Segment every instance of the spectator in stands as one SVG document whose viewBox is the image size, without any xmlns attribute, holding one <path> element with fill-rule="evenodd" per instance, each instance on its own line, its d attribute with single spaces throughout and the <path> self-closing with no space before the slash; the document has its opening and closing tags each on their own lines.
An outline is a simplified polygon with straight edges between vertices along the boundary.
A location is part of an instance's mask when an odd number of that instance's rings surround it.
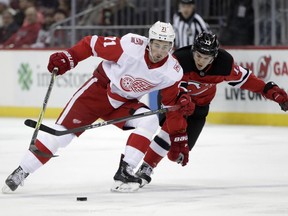
<svg viewBox="0 0 288 216">
<path fill-rule="evenodd" d="M 38 6 L 46 8 L 51 8 L 56 9 L 58 6 L 59 5 L 58 0 L 48 0 L 50 1 L 44 0 L 37 0 L 38 4 Z"/>
<path fill-rule="evenodd" d="M 219 42 L 223 45 L 254 45 L 254 12 L 253 5 L 252 1 L 248 0 L 234 0 L 232 4 L 227 17 L 227 21 L 220 31 L 219 38 Z"/>
<path fill-rule="evenodd" d="M 60 22 L 67 18 L 68 15 L 65 10 L 59 9 L 57 9 L 54 14 L 54 18 L 53 18 L 56 23 L 59 22 Z"/>
<path fill-rule="evenodd" d="M 42 13 L 42 11 L 41 11 L 37 8 L 35 3 L 32 1 L 31 2 L 31 6 L 28 7 L 35 7 L 37 15 L 37 22 L 40 22 L 38 23 L 43 24 L 44 22 L 44 15 Z M 30 22 L 29 21 L 28 22 L 26 16 L 22 25 L 26 25 Z"/>
<path fill-rule="evenodd" d="M 4 48 L 26 48 L 30 46 L 31 44 L 35 43 L 38 35 L 39 30 L 41 29 L 41 25 L 37 20 L 37 12 L 35 8 L 31 7 L 26 9 L 25 14 L 25 18 L 27 21 L 27 25 L 22 25 L 17 32 L 10 37 L 3 45 Z"/>
<path fill-rule="evenodd" d="M 17 11 L 14 17 L 15 18 L 15 22 L 19 25 L 17 26 L 22 26 L 24 22 L 25 16 L 25 12 L 27 8 L 31 7 L 35 7 L 35 1 L 33 0 L 19 0 L 19 2 L 17 6 Z"/>
<path fill-rule="evenodd" d="M 196 11 L 195 0 L 180 0 L 179 3 L 179 11 L 173 15 L 173 26 L 175 30 L 176 34 L 175 45 L 175 49 L 192 44 L 194 40 L 197 35 L 204 31 L 209 32 L 210 30 L 209 26 L 203 19 L 200 15 L 196 13 Z"/>
<path fill-rule="evenodd" d="M 15 10 L 10 7 L 10 3 L 9 0 L 0 0 L 0 27 L 4 26 L 3 25 L 3 13 L 7 10 L 9 10 L 14 16 L 15 14 Z"/>
<path fill-rule="evenodd" d="M 14 20 L 13 14 L 12 14 L 11 10 L 8 9 L 4 11 L 2 15 L 3 21 L 3 25 L 0 29 L 0 44 L 2 44 L 12 36 L 19 28 L 19 27 Z"/>
<path fill-rule="evenodd" d="M 4 26 L 3 25 L 3 20 L 2 15 L 3 17 L 3 13 L 7 8 L 7 6 L 9 2 L 8 0 L 0 0 L 0 27 Z"/>
<path fill-rule="evenodd" d="M 50 45 L 51 38 L 49 30 L 52 24 L 55 23 L 54 16 L 54 12 L 50 11 L 52 10 L 47 10 L 45 14 L 44 15 L 44 22 L 42 25 L 42 27 L 39 32 L 38 35 L 36 42 L 31 45 L 31 48 L 42 48 L 49 47 Z"/>
<path fill-rule="evenodd" d="M 65 11 L 65 14 L 68 15 L 70 14 L 71 10 L 71 0 L 58 0 L 58 5 L 57 9 L 60 10 Z"/>
<path fill-rule="evenodd" d="M 55 30 L 53 38 L 50 38 L 54 40 L 50 42 L 53 47 L 66 47 L 67 43 L 68 38 L 69 39 L 67 31 L 60 28 Z M 53 17 L 53 21 L 55 24 L 60 22 L 67 18 L 67 15 L 65 10 L 59 9 L 57 10 L 56 10 Z M 62 23 L 58 24 L 61 25 L 61 24 Z"/>
</svg>

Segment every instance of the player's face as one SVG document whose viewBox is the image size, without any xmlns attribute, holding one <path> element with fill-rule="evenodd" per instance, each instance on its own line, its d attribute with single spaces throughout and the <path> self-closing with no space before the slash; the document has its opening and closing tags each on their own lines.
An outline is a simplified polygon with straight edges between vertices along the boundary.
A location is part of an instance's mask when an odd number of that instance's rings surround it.
<svg viewBox="0 0 288 216">
<path fill-rule="evenodd" d="M 170 42 L 157 40 L 154 40 L 150 42 L 150 57 L 149 55 L 150 60 L 154 63 L 156 63 L 164 59 L 168 54 L 172 47 Z"/>
<path fill-rule="evenodd" d="M 214 57 L 210 55 L 206 55 L 201 53 L 197 51 L 195 51 L 194 53 L 193 51 L 193 56 L 195 63 L 196 66 L 198 70 L 203 70 L 206 66 L 207 68 L 207 65 L 212 63 L 214 59 Z"/>
</svg>

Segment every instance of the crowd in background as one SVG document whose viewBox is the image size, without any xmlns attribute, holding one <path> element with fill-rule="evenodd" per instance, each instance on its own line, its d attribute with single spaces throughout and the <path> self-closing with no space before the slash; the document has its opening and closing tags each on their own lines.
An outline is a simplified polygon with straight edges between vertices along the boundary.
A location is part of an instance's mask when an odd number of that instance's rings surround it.
<svg viewBox="0 0 288 216">
<path fill-rule="evenodd" d="M 63 42 L 68 40 L 67 35 L 67 31 L 56 31 L 52 33 L 49 30 L 53 24 L 65 19 L 71 15 L 71 0 L 51 0 L 47 1 L 43 0 L 0 0 L 0 48 L 4 48 L 8 49 L 15 48 L 43 48 L 50 47 L 51 40 L 53 36 L 53 47 L 65 47 L 65 43 Z M 146 13 L 143 13 L 135 19 L 136 7 L 138 6 L 144 9 L 145 5 L 137 5 L 128 0 L 120 0 L 108 7 L 105 7 L 101 12 L 97 11 L 84 15 L 80 21 L 76 24 L 83 25 L 125 25 L 148 24 L 145 16 Z M 86 0 L 77 0 L 77 12 L 97 6 L 104 1 L 98 0 L 90 1 Z M 198 16 L 202 19 L 199 15 L 194 12 L 194 5 L 184 17 L 184 22 L 190 23 Z M 191 2 L 195 5 L 195 1 L 188 0 L 189 6 Z M 206 29 L 201 27 L 201 31 L 194 31 L 198 33 Z M 109 32 L 104 32 L 103 30 L 102 34 L 109 34 Z M 178 12 L 172 10 L 172 14 Z M 153 14 L 148 15 L 153 18 Z M 193 38 L 196 36 L 193 32 Z M 181 31 L 177 31 L 180 35 Z"/>
<path fill-rule="evenodd" d="M 52 24 L 58 22 L 67 18 L 70 14 L 70 0 L 51 0 L 47 1 L 43 0 L 42 1 L 30 0 L 0 0 L 0 48 L 40 48 L 49 47 L 50 39 L 49 29 Z M 58 45 L 61 47 L 61 44 Z"/>
<path fill-rule="evenodd" d="M 67 46 L 67 39 L 68 41 L 67 31 L 63 32 L 59 30 L 51 33 L 51 26 L 56 23 L 64 20 L 71 16 L 71 0 L 0 0 L 0 48 L 37 48 L 58 47 L 63 47 Z M 156 15 L 149 14 L 152 23 L 147 23 L 147 13 L 140 14 L 136 20 L 134 15 L 137 10 L 137 14 L 147 6 L 154 7 L 155 14 L 158 13 L 157 8 L 151 4 L 151 0 L 145 1 L 119 0 L 109 8 L 104 8 L 101 12 L 97 11 L 84 15 L 81 20 L 77 20 L 77 25 L 88 25 L 92 26 L 99 25 L 136 25 L 140 23 L 144 25 L 149 25 L 159 19 Z M 253 45 L 254 39 L 254 28 L 253 21 L 254 17 L 252 1 L 248 0 L 234 0 L 231 9 L 227 14 L 227 18 L 225 22 L 217 33 L 221 44 L 226 45 Z M 175 49 L 192 43 L 194 38 L 202 31 L 213 31 L 209 26 L 209 20 L 205 20 L 201 15 L 197 13 L 197 0 L 172 0 L 172 6 L 178 5 L 171 10 L 171 21 L 177 33 Z M 77 6 L 77 13 L 100 4 L 103 0 L 76 0 Z M 109 32 L 99 31 L 99 34 L 109 34 Z M 79 36 L 84 37 L 78 31 Z M 160 4 L 158 0 L 156 2 Z"/>
</svg>

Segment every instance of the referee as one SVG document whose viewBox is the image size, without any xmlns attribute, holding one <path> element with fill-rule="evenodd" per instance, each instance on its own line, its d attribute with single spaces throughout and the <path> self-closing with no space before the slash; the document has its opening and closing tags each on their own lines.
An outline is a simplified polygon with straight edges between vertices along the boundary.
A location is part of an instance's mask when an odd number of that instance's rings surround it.
<svg viewBox="0 0 288 216">
<path fill-rule="evenodd" d="M 195 0 L 180 0 L 179 3 L 179 11 L 173 15 L 173 26 L 176 34 L 175 45 L 175 49 L 181 48 L 181 47 L 193 44 L 194 40 L 194 39 L 197 35 L 203 31 L 210 32 L 209 26 L 208 25 L 203 19 L 200 15 L 195 12 Z"/>
<path fill-rule="evenodd" d="M 203 19 L 200 15 L 195 12 L 195 0 L 179 0 L 179 10 L 177 13 L 173 14 L 173 27 L 176 34 L 174 49 L 176 49 L 193 44 L 194 42 L 195 37 L 199 34 L 204 31 L 209 32 L 211 32 L 209 26 Z M 157 98 L 157 108 L 161 108 L 161 97 L 160 90 L 159 92 L 155 94 Z M 165 118 L 165 114 L 159 114 L 158 117 L 159 117 L 160 125 L 163 123 L 163 119 Z"/>
</svg>

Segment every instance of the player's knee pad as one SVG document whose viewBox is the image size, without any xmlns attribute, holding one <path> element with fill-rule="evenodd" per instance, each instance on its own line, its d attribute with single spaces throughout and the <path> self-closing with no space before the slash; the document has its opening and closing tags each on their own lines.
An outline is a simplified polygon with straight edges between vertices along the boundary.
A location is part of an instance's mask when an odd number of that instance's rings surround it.
<svg viewBox="0 0 288 216">
<path fill-rule="evenodd" d="M 74 134 L 69 134 L 61 136 L 55 136 L 41 131 L 40 130 L 37 138 L 46 148 L 50 150 L 53 154 L 57 152 L 58 148 L 63 148 L 67 146 L 73 139 L 73 138 L 77 136 Z M 63 126 L 55 124 L 51 127 L 57 130 L 65 130 L 67 129 Z"/>
<path fill-rule="evenodd" d="M 143 136 L 150 140 L 152 140 L 153 137 L 157 131 L 157 130 L 159 127 L 158 121 L 158 117 L 155 115 L 149 115 L 151 116 L 146 116 L 142 118 L 135 119 L 127 121 L 125 125 L 126 126 L 130 127 L 134 127 L 135 129 L 133 133 L 135 133 Z M 142 107 L 143 108 L 139 108 L 135 113 L 136 114 L 145 112 L 150 111 L 146 108 Z"/>
</svg>

